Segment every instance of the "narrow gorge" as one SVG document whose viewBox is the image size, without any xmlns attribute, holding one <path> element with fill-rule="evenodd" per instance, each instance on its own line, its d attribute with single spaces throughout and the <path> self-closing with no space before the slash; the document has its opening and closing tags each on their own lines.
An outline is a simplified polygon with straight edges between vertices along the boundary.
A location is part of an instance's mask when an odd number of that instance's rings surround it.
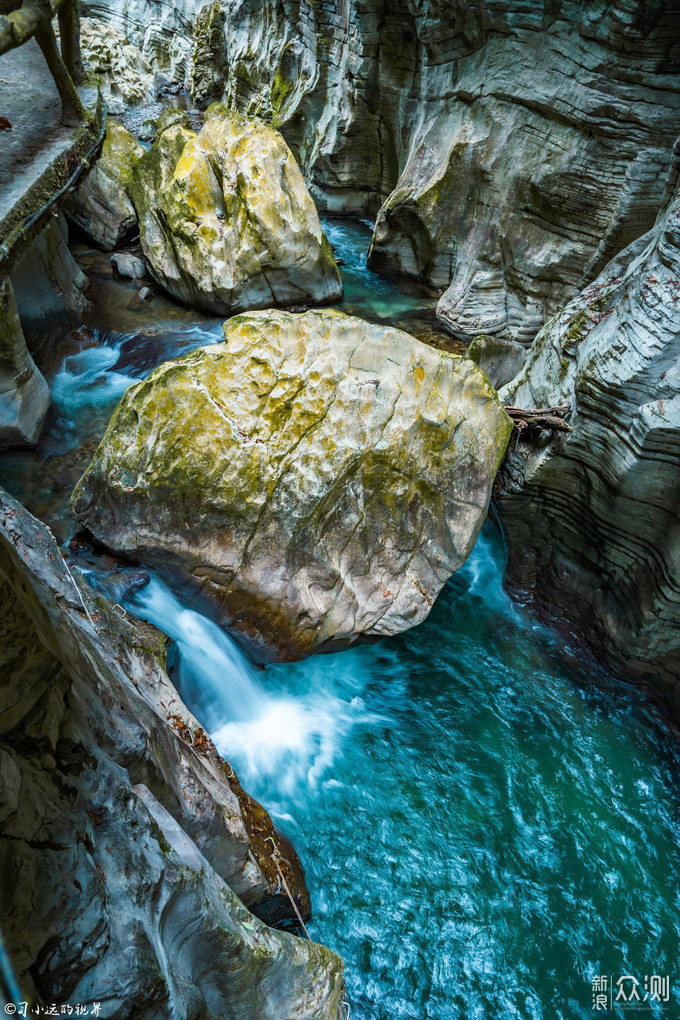
<svg viewBox="0 0 680 1020">
<path fill-rule="evenodd" d="M 680 5 L 669 0 L 426 0 L 211 0 L 0 0 L 0 1006 L 7 1015 L 72 1015 L 137 1020 L 457 1020 L 676 1014 L 680 993 L 680 171 Z"/>
</svg>

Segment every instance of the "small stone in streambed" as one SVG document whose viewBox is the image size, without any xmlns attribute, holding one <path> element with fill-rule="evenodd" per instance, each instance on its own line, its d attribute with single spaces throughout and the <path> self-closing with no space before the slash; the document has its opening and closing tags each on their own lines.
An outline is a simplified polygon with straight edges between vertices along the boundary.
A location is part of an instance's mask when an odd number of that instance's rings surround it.
<svg viewBox="0 0 680 1020">
<path fill-rule="evenodd" d="M 146 119 L 137 132 L 138 139 L 142 141 L 153 141 L 157 127 L 157 121 L 154 119 Z"/>
<path fill-rule="evenodd" d="M 148 287 L 143 287 L 139 292 L 138 296 L 140 300 L 144 302 L 152 300 L 154 296 L 153 291 Z"/>
<path fill-rule="evenodd" d="M 124 568 L 90 576 L 90 582 L 93 588 L 103 594 L 114 603 L 122 603 L 131 599 L 135 593 L 146 587 L 150 581 L 150 574 L 145 569 L 128 569 Z"/>
<path fill-rule="evenodd" d="M 111 262 L 120 276 L 130 278 L 134 280 L 143 278 L 147 275 L 144 261 L 128 253 L 115 253 L 111 258 Z"/>
</svg>

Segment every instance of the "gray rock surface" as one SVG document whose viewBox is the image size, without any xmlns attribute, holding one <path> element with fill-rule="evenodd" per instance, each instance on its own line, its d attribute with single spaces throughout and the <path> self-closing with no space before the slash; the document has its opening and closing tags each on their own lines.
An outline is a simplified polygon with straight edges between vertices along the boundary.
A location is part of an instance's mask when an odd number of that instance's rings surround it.
<svg viewBox="0 0 680 1020">
<path fill-rule="evenodd" d="M 274 305 L 325 304 L 342 297 L 340 277 L 329 243 L 322 230 L 319 217 L 296 162 L 280 134 L 261 121 L 235 113 L 216 103 L 207 110 L 203 127 L 198 134 L 191 130 L 187 115 L 171 110 L 159 117 L 157 138 L 151 149 L 133 165 L 129 190 L 138 215 L 141 245 L 155 280 L 181 302 L 208 312 L 222 314 Z"/>
<path fill-rule="evenodd" d="M 243 793 L 230 768 L 180 701 L 163 668 L 163 636 L 147 625 L 118 617 L 107 600 L 90 589 L 74 570 L 70 573 L 49 530 L 0 489 L 0 824 L 0 926 L 23 995 L 34 1002 L 102 1003 L 101 1017 L 190 1018 L 339 1018 L 343 964 L 328 949 L 269 928 L 249 912 L 274 894 L 282 899 L 263 836 L 276 835 L 267 814 Z M 290 871 L 287 879 L 299 895 L 300 883 Z"/>
<path fill-rule="evenodd" d="M 615 673 L 640 678 L 669 692 L 676 707 L 680 706 L 680 345 L 680 193 L 676 195 L 654 229 L 607 268 L 599 279 L 546 325 L 535 340 L 523 370 L 500 394 L 502 400 L 524 407 L 572 404 L 572 433 L 537 441 L 511 443 L 511 453 L 499 479 L 500 509 L 509 544 L 508 576 L 512 589 L 531 601 L 544 613 L 570 622 Z"/>
<path fill-rule="evenodd" d="M 128 553 L 172 576 L 178 571 L 208 598 L 222 623 L 238 630 L 262 658 L 294 659 L 319 649 L 399 632 L 425 619 L 442 585 L 467 559 L 487 512 L 492 484 L 510 434 L 510 422 L 488 382 L 469 360 L 441 353 L 396 329 L 379 327 L 334 311 L 301 314 L 264 310 L 235 317 L 225 324 L 225 344 L 207 347 L 162 366 L 125 395 L 88 470 L 75 488 L 72 504 L 77 519 L 111 548 Z"/>
<path fill-rule="evenodd" d="M 515 342 L 488 335 L 482 335 L 475 338 L 469 346 L 466 354 L 487 376 L 495 388 L 499 389 L 511 381 L 518 373 L 524 364 L 527 352 L 523 346 Z"/>
<path fill-rule="evenodd" d="M 91 5 L 168 65 L 171 38 L 186 56 L 173 67 L 191 82 L 192 51 L 201 78 L 212 97 L 222 79 L 226 104 L 249 114 L 269 118 L 292 147 L 320 209 L 378 213 L 371 261 L 447 289 L 439 305 L 440 320 L 450 331 L 468 339 L 485 332 L 529 344 L 541 325 L 600 272 L 610 258 L 653 225 L 679 120 L 680 12 L 676 5 L 641 0 L 539 1 L 488 0 L 470 5 L 466 0 L 365 0 L 322 0 L 302 6 L 293 0 L 225 0 L 205 6 L 197 0 L 183 0 L 172 7 L 157 0 L 101 0 Z"/>
<path fill-rule="evenodd" d="M 22 326 L 30 346 L 33 333 L 37 331 L 44 333 L 54 327 L 70 326 L 74 319 L 80 319 L 87 302 L 85 296 L 88 280 L 76 264 L 68 247 L 68 226 L 61 211 L 36 238 L 10 277 Z"/>
<path fill-rule="evenodd" d="M 75 223 L 104 251 L 112 251 L 123 244 L 136 229 L 136 215 L 126 190 L 132 167 L 144 150 L 128 131 L 113 119 L 109 119 L 101 154 L 83 182 L 67 200 L 64 207 L 65 215 Z"/>
<path fill-rule="evenodd" d="M 111 256 L 111 262 L 119 274 L 121 276 L 135 280 L 145 278 L 147 274 L 145 261 L 124 251 Z"/>
<path fill-rule="evenodd" d="M 81 18 L 80 27 L 81 49 L 85 67 L 97 75 L 109 113 L 121 114 L 127 105 L 135 105 L 156 98 L 155 77 L 150 65 L 140 50 L 129 42 L 126 36 L 109 23 L 89 18 Z"/>
<path fill-rule="evenodd" d="M 41 432 L 51 404 L 48 386 L 28 351 L 18 315 L 11 285 L 7 279 L 0 283 L 0 449 L 10 447 L 35 443 Z"/>
</svg>

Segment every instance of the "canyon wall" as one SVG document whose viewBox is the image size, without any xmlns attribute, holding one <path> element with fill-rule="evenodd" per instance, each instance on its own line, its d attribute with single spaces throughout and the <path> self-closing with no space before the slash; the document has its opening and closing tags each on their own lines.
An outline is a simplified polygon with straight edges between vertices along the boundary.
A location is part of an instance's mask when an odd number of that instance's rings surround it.
<svg viewBox="0 0 680 1020">
<path fill-rule="evenodd" d="M 219 757 L 207 735 L 183 706 L 164 668 L 164 639 L 153 627 L 131 620 L 66 565 L 49 530 L 0 489 L 0 683 L 3 709 L 0 715 L 0 913 L 3 938 L 24 998 L 35 1003 L 100 1001 L 102 1017 L 244 1018 L 339 1018 L 343 985 L 341 960 L 325 948 L 268 927 L 244 906 L 271 920 L 294 916 L 271 857 L 268 836 L 282 849 L 281 867 L 303 913 L 310 906 L 298 861 L 288 842 L 281 842 L 266 812 L 243 792 L 230 766 Z"/>
<path fill-rule="evenodd" d="M 529 343 L 543 323 L 598 274 L 610 258 L 651 227 L 661 203 L 671 151 L 680 130 L 680 12 L 676 6 L 649 0 L 594 0 L 586 4 L 561 0 L 487 0 L 483 3 L 350 0 L 343 5 L 322 0 L 217 0 L 207 5 L 191 0 L 170 7 L 153 0 L 85 4 L 92 16 L 110 19 L 166 73 L 187 82 L 201 103 L 219 99 L 240 110 L 273 121 L 296 154 L 317 204 L 325 211 L 377 215 L 370 259 L 374 267 L 408 274 L 443 292 L 437 312 L 452 333 L 468 338 L 484 332 Z"/>
<path fill-rule="evenodd" d="M 636 678 L 664 690 L 676 710 L 680 707 L 680 191 L 676 194 L 654 229 L 614 260 L 597 280 L 540 331 L 520 375 L 500 391 L 501 400 L 524 407 L 570 404 L 572 432 L 549 438 L 511 441 L 508 458 L 498 480 L 497 495 L 509 545 L 508 582 L 514 594 L 531 602 L 547 618 L 568 621 L 617 675 Z"/>
</svg>

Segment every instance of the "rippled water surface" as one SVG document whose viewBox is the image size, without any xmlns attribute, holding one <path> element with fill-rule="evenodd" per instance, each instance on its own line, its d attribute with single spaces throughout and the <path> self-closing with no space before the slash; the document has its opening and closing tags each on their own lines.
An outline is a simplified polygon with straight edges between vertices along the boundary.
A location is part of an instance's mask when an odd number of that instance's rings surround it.
<svg viewBox="0 0 680 1020">
<path fill-rule="evenodd" d="M 638 978 L 643 998 L 645 977 L 677 976 L 680 875 L 677 751 L 636 695 L 567 665 L 555 638 L 514 607 L 500 587 L 504 544 L 495 526 L 488 522 L 467 565 L 447 584 L 427 622 L 400 638 L 254 674 L 233 644 L 210 622 L 188 610 L 156 580 L 128 606 L 165 629 L 179 643 L 181 691 L 237 769 L 245 786 L 267 806 L 303 857 L 315 909 L 311 934 L 344 955 L 352 1017 L 379 1020 L 390 1018 L 592 1017 L 594 976 Z M 651 1010 L 656 1016 L 677 1016 L 670 1003 Z"/>
<path fill-rule="evenodd" d="M 651 1016 L 679 1016 L 680 804 L 676 747 L 635 691 L 614 686 L 578 667 L 578 654 L 565 658 L 558 639 L 511 604 L 502 590 L 503 541 L 489 521 L 468 563 L 446 586 L 426 623 L 400 638 L 255 674 L 230 640 L 155 580 L 128 607 L 159 624 L 173 639 L 181 662 L 181 685 L 186 701 L 209 729 L 251 793 L 259 798 L 294 842 L 306 867 L 315 912 L 310 933 L 344 956 L 352 1020 L 507 1018 L 578 1018 L 595 1016 L 592 978 L 637 977 L 644 997 L 646 978 L 670 976 L 669 1001 L 652 1007 Z M 220 337 L 220 324 L 159 303 L 155 328 L 148 305 L 136 333 L 135 292 L 103 280 L 99 313 L 103 331 L 67 347 L 49 377 L 56 408 L 39 457 L 23 454 L 0 458 L 0 480 L 67 536 L 74 530 L 65 508 L 68 495 L 124 388 L 165 358 Z M 326 228 L 345 265 L 345 310 L 427 331 L 435 305 L 369 273 L 364 262 L 368 227 L 334 222 Z M 608 1015 L 649 1016 L 650 1012 L 625 1012 L 618 1006 Z"/>
</svg>

